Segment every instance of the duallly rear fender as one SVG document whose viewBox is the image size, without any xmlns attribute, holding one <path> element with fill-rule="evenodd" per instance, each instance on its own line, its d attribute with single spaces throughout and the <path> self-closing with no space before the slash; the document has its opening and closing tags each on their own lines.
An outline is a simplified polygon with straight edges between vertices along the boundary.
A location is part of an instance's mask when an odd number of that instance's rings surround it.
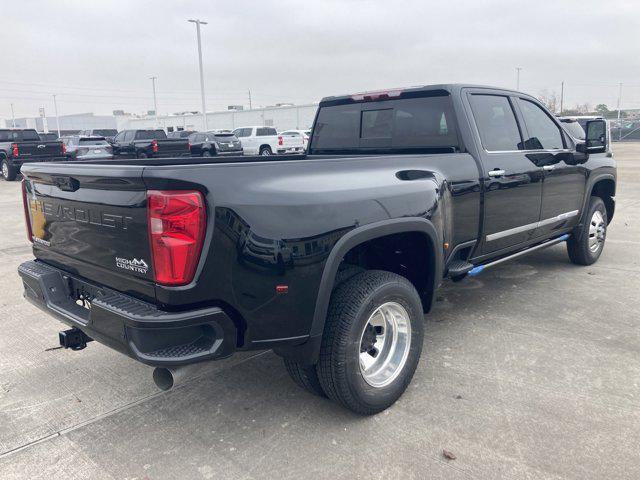
<svg viewBox="0 0 640 480">
<path fill-rule="evenodd" d="M 339 269 L 346 261 L 365 256 L 369 253 L 394 246 L 403 245 L 402 249 L 408 251 L 412 259 L 413 270 L 409 272 L 396 269 L 391 265 L 365 265 L 377 269 L 386 269 L 406 276 L 414 285 L 421 296 L 424 311 L 429 312 L 437 288 L 442 277 L 443 263 L 441 235 L 432 222 L 424 218 L 398 218 L 373 223 L 355 229 L 346 234 L 335 244 L 326 261 L 317 295 L 314 315 L 308 340 L 305 344 L 282 351 L 275 349 L 277 353 L 305 364 L 313 364 L 317 361 L 329 303 Z"/>
</svg>

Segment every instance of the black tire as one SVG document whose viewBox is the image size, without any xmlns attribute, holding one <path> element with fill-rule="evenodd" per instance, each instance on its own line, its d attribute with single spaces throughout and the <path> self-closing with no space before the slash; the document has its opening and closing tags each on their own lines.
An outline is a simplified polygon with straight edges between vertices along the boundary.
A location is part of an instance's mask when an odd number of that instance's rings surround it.
<svg viewBox="0 0 640 480">
<path fill-rule="evenodd" d="M 200 156 L 205 157 L 211 157 L 212 155 L 210 150 L 203 150 L 202 155 Z"/>
<path fill-rule="evenodd" d="M 9 163 L 7 159 L 3 159 L 0 165 L 2 178 L 6 181 L 13 181 L 16 179 L 18 171 L 17 171 L 16 167 Z"/>
<path fill-rule="evenodd" d="M 292 360 L 284 358 L 284 363 L 287 371 L 294 382 L 300 387 L 317 396 L 326 397 L 326 395 L 320 383 L 315 365 L 304 365 Z"/>
<path fill-rule="evenodd" d="M 339 268 L 334 281 L 334 289 L 340 285 L 354 276 L 365 271 L 362 267 L 355 265 L 343 263 Z"/>
<path fill-rule="evenodd" d="M 328 397 L 358 414 L 369 415 L 377 413 L 391 406 L 404 392 L 412 379 L 421 354 L 424 332 L 424 322 L 421 300 L 413 285 L 404 277 L 391 272 L 371 270 L 356 274 L 335 289 L 331 298 L 321 346 L 320 358 L 317 369 L 321 387 Z M 366 327 L 372 314 L 381 306 L 391 303 L 401 306 L 406 312 L 411 334 L 408 350 L 403 364 L 389 383 L 379 387 L 373 386 L 363 376 L 360 365 L 361 342 Z"/>
<path fill-rule="evenodd" d="M 140 152 L 139 154 L 138 152 L 137 158 L 148 158 L 148 155 L 144 152 Z"/>
<path fill-rule="evenodd" d="M 567 251 L 571 262 L 578 265 L 590 265 L 596 262 L 599 258 L 604 248 L 608 220 L 606 208 L 602 198 L 593 195 L 590 199 L 587 212 L 582 225 L 578 230 L 574 231 L 567 241 Z"/>
<path fill-rule="evenodd" d="M 273 155 L 271 148 L 268 146 L 262 146 L 259 151 L 259 155 L 264 156 L 269 156 Z"/>
</svg>

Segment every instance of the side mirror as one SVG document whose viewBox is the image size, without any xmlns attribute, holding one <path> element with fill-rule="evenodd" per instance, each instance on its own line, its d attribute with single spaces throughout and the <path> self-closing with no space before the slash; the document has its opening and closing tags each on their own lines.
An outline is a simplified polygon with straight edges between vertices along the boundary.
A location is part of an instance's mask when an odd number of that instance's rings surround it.
<svg viewBox="0 0 640 480">
<path fill-rule="evenodd" d="M 574 164 L 578 164 L 583 163 L 587 161 L 589 157 L 589 149 L 586 142 L 577 141 L 575 145 L 575 152 L 573 155 Z"/>
<path fill-rule="evenodd" d="M 585 131 L 586 145 L 589 153 L 605 153 L 607 149 L 607 128 L 606 121 L 598 119 L 599 120 L 592 120 L 587 122 Z"/>
</svg>

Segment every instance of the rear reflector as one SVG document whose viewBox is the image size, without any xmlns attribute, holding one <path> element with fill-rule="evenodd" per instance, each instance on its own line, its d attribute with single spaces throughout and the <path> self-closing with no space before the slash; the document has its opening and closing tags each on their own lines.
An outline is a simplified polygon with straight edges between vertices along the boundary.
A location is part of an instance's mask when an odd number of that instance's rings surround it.
<svg viewBox="0 0 640 480">
<path fill-rule="evenodd" d="M 33 243 L 33 235 L 30 216 L 30 212 L 28 199 L 26 179 L 23 178 L 21 188 L 22 186 L 22 194 L 24 213 L 26 225 L 27 235 L 29 242 Z"/>
<path fill-rule="evenodd" d="M 156 283 L 167 285 L 183 285 L 192 281 L 199 261 L 204 239 L 206 220 L 205 202 L 202 194 L 197 191 L 147 191 L 149 235 Z"/>
</svg>

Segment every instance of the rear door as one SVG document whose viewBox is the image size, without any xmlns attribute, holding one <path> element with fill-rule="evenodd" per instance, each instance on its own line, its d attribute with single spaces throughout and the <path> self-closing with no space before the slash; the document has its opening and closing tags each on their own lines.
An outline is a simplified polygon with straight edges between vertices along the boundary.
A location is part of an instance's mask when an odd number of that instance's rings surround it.
<svg viewBox="0 0 640 480">
<path fill-rule="evenodd" d="M 474 120 L 474 125 L 481 144 L 479 150 L 484 176 L 483 180 L 485 193 L 484 203 L 483 234 L 479 250 L 480 255 L 490 254 L 515 247 L 531 239 L 540 217 L 543 170 L 530 159 L 524 149 L 523 128 L 518 119 L 514 105 L 517 99 L 503 92 L 481 89 L 468 89 L 466 96 L 467 106 Z"/>
<path fill-rule="evenodd" d="M 576 225 L 579 220 L 579 214 L 585 194 L 587 173 L 585 166 L 574 161 L 573 144 L 564 134 L 559 122 L 538 103 L 530 98 L 519 97 L 518 102 L 526 133 L 525 145 L 528 151 L 527 156 L 544 170 L 544 176 L 540 222 L 535 232 L 536 237 L 551 236 L 557 229 Z"/>
</svg>

